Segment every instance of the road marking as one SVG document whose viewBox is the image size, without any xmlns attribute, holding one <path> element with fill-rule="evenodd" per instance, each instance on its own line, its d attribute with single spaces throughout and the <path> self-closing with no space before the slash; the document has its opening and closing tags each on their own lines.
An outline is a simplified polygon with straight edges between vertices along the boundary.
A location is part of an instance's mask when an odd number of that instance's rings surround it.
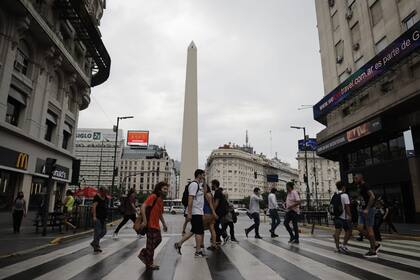
<svg viewBox="0 0 420 280">
<path fill-rule="evenodd" d="M 207 262 L 205 258 L 195 258 L 194 255 L 195 250 L 193 247 L 193 242 L 191 239 L 182 245 L 182 256 L 179 256 L 175 262 L 176 268 L 174 275 L 173 280 L 196 280 L 197 278 L 204 279 L 212 279 L 210 271 Z"/>
</svg>

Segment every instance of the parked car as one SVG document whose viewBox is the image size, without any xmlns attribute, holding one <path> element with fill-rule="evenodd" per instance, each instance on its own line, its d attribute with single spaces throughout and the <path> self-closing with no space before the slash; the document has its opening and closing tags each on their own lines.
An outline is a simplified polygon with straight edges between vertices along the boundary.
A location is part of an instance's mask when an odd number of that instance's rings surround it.
<svg viewBox="0 0 420 280">
<path fill-rule="evenodd" d="M 171 209 L 171 206 L 164 206 L 164 212 L 169 213 Z"/>
<path fill-rule="evenodd" d="M 246 208 L 236 208 L 234 209 L 235 213 L 236 213 L 240 215 L 245 215 L 248 211 L 248 209 Z"/>
<path fill-rule="evenodd" d="M 171 207 L 169 212 L 174 215 L 177 214 L 183 214 L 184 212 L 184 207 L 182 206 L 173 206 Z"/>
</svg>

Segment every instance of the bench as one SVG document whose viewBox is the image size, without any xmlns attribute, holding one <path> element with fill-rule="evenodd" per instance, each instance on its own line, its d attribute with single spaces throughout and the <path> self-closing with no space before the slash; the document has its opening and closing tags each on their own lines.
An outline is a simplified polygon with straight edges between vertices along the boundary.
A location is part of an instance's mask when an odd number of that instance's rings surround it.
<svg viewBox="0 0 420 280">
<path fill-rule="evenodd" d="M 48 212 L 47 223 L 47 227 L 51 227 L 51 228 L 53 231 L 55 227 L 58 227 L 60 234 L 62 231 L 62 227 L 64 218 L 63 213 L 51 212 L 49 214 Z M 43 228 L 42 216 L 38 216 L 37 217 L 34 221 L 34 225 L 36 228 L 36 233 L 38 233 L 38 230 L 40 227 Z"/>
</svg>

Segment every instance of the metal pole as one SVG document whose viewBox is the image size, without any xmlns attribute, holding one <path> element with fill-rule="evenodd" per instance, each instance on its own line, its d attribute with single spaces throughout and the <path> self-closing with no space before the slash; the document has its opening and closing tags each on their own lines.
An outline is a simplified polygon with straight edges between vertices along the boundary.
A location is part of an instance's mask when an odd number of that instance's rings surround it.
<svg viewBox="0 0 420 280">
<path fill-rule="evenodd" d="M 314 166 L 313 167 L 314 176 L 315 192 L 316 208 L 317 211 L 319 207 L 318 193 L 318 189 L 316 170 L 316 162 L 315 151 L 312 151 L 313 155 L 313 162 Z"/>
<path fill-rule="evenodd" d="M 99 167 L 98 182 L 97 184 L 98 188 L 98 190 L 100 186 L 101 170 L 102 161 L 103 145 L 103 141 L 102 139 L 101 146 L 100 154 Z"/>
<path fill-rule="evenodd" d="M 110 193 L 111 191 L 112 200 L 114 197 L 114 192 L 113 194 L 115 179 L 115 174 L 116 164 L 117 148 L 118 134 L 119 122 L 120 118 L 118 116 L 117 118 L 117 122 L 115 134 L 114 151 L 113 164 L 113 168 L 112 179 L 111 188 Z"/>
<path fill-rule="evenodd" d="M 310 205 L 310 193 L 309 184 L 308 179 L 309 181 L 308 172 L 308 162 L 307 153 L 306 136 L 306 129 L 307 128 L 303 127 L 304 139 L 303 138 L 304 143 L 304 147 L 305 163 L 306 184 L 306 193 L 307 207 L 309 211 Z"/>
</svg>

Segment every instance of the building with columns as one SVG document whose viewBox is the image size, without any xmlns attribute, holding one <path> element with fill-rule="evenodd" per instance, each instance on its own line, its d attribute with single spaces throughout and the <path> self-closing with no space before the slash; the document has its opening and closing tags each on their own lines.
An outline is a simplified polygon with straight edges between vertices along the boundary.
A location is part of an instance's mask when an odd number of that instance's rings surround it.
<svg viewBox="0 0 420 280">
<path fill-rule="evenodd" d="M 110 65 L 110 58 L 103 43 L 98 29 L 105 5 L 105 0 L 91 0 L 81 1 L 84 5 L 78 5 L 79 1 L 1 0 L 0 6 L 0 210 L 10 210 L 17 191 L 23 191 L 30 208 L 37 208 L 37 196 L 48 191 L 46 183 L 45 162 L 47 158 L 57 159 L 57 169 L 53 176 L 54 185 L 50 190 L 50 211 L 56 200 L 61 200 L 67 186 L 71 180 L 74 151 L 75 132 L 78 122 L 79 111 L 89 107 L 91 88 L 106 81 L 109 75 Z"/>
<path fill-rule="evenodd" d="M 244 198 L 252 194 L 254 188 L 258 187 L 264 192 L 268 192 L 273 187 L 285 190 L 287 181 L 298 181 L 298 172 L 287 163 L 282 162 L 278 159 L 268 159 L 262 154 L 256 154 L 253 149 L 248 144 L 244 146 L 240 146 L 233 144 L 228 144 L 220 147 L 212 152 L 208 158 L 206 166 L 207 180 L 209 182 L 214 179 L 219 180 L 221 186 L 228 194 L 230 200 L 238 202 Z M 267 175 L 274 179 L 270 183 Z"/>
<path fill-rule="evenodd" d="M 324 93 L 318 93 L 320 100 L 313 108 L 314 119 L 326 127 L 317 134 L 317 154 L 322 157 L 339 162 L 341 179 L 351 187 L 354 173 L 362 173 L 374 191 L 388 202 L 394 205 L 395 212 L 394 221 L 411 223 L 420 221 L 420 58 L 419 54 L 420 46 L 420 0 L 349 0 L 345 1 L 323 0 L 315 0 L 324 86 Z"/>
</svg>

